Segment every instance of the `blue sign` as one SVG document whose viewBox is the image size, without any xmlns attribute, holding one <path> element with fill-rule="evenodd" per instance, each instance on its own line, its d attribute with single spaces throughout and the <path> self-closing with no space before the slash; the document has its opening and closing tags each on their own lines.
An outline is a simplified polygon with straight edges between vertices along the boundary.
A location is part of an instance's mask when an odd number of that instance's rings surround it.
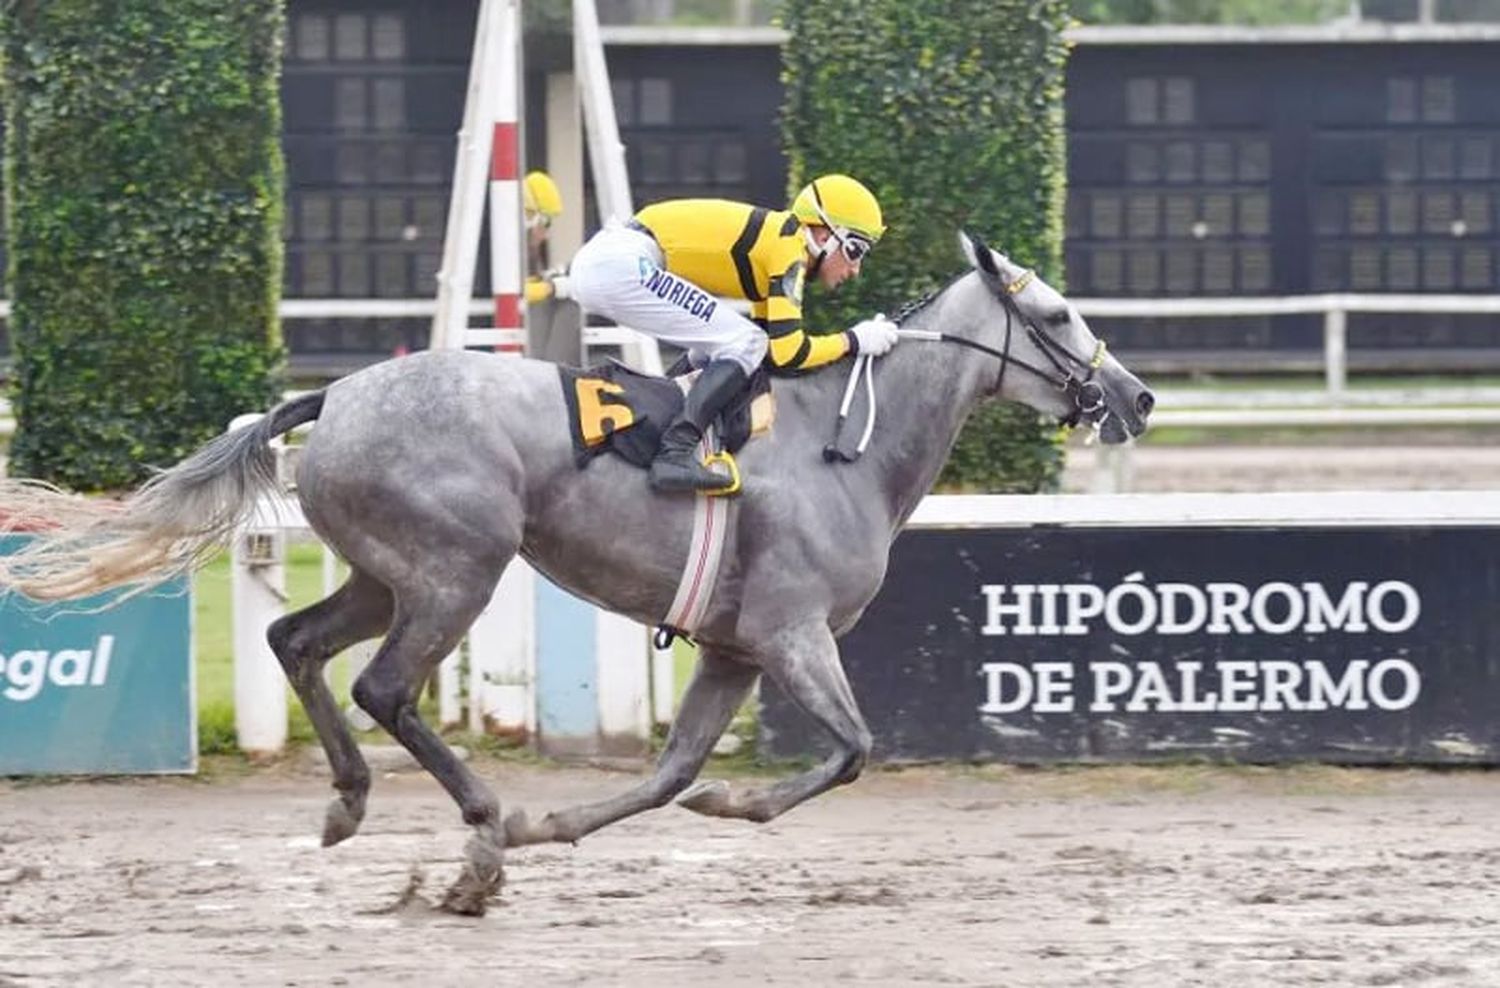
<svg viewBox="0 0 1500 988">
<path fill-rule="evenodd" d="M 0 776 L 31 774 L 127 774 L 189 772 L 196 770 L 197 745 L 191 635 L 191 599 L 186 578 L 169 582 L 114 607 L 103 608 L 108 596 L 44 606 L 15 594 L 0 596 Z M 24 544 L 24 537 L 0 537 L 0 553 L 13 552 Z"/>
</svg>

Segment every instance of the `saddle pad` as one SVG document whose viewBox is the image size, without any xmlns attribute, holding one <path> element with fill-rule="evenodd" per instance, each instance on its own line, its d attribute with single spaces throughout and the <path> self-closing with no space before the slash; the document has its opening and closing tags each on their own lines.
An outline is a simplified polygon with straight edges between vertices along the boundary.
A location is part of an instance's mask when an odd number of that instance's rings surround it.
<svg viewBox="0 0 1500 988">
<path fill-rule="evenodd" d="M 559 377 L 569 417 L 569 433 L 580 469 L 602 453 L 611 452 L 637 466 L 648 467 L 658 448 L 661 434 L 683 407 L 684 396 L 678 380 L 643 374 L 614 361 L 587 369 L 558 366 Z M 721 414 L 715 426 L 724 448 L 734 453 L 754 435 L 769 429 L 775 415 L 769 375 L 758 369 L 745 392 Z"/>
</svg>

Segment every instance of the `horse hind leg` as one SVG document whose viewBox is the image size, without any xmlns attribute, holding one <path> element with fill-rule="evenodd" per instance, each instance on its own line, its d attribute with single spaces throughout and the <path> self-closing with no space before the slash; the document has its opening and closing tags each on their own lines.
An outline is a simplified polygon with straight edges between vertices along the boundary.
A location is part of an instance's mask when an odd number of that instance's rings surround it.
<svg viewBox="0 0 1500 988">
<path fill-rule="evenodd" d="M 718 780 L 697 785 L 679 800 L 679 805 L 704 815 L 764 822 L 833 787 L 855 781 L 869 757 L 873 741 L 840 665 L 836 641 L 825 625 L 810 625 L 786 630 L 770 643 L 761 660 L 761 667 L 793 701 L 832 736 L 836 750 L 818 766 L 762 790 L 738 792 Z"/>
<path fill-rule="evenodd" d="M 306 712 L 329 759 L 337 795 L 326 812 L 322 841 L 324 847 L 335 845 L 356 833 L 363 818 L 370 784 L 369 770 L 323 675 L 327 660 L 350 646 L 383 633 L 391 621 L 393 602 L 388 588 L 356 568 L 345 584 L 331 596 L 305 609 L 274 621 L 268 631 L 268 640 Z"/>
<path fill-rule="evenodd" d="M 454 755 L 433 729 L 420 719 L 417 706 L 422 684 L 464 634 L 490 598 L 502 565 L 489 566 L 475 560 L 459 561 L 457 552 L 446 559 L 439 578 L 421 579 L 414 571 L 411 585 L 397 588 L 394 621 L 381 647 L 353 687 L 354 700 L 414 756 L 419 763 L 438 780 L 459 805 L 464 821 L 476 829 L 468 847 L 468 863 L 442 904 L 445 910 L 466 915 L 483 915 L 489 899 L 497 894 L 503 880 L 502 856 L 504 844 L 499 822 L 500 805 L 493 791 Z"/>
<path fill-rule="evenodd" d="M 551 813 L 533 824 L 520 809 L 507 816 L 504 825 L 507 847 L 550 841 L 572 842 L 608 824 L 643 811 L 665 805 L 692 783 L 759 675 L 758 669 L 705 649 L 687 689 L 652 778 L 611 799 Z"/>
</svg>

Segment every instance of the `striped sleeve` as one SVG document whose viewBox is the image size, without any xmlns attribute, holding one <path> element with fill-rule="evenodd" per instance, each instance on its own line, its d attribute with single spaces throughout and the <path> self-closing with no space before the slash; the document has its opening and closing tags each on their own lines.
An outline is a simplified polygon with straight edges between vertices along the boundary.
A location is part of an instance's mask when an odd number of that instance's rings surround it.
<svg viewBox="0 0 1500 988">
<path fill-rule="evenodd" d="M 773 279 L 767 300 L 754 306 L 752 314 L 763 323 L 770 338 L 769 351 L 770 362 L 775 370 L 792 372 L 809 370 L 840 359 L 849 352 L 850 346 L 846 334 L 810 335 L 802 328 L 801 302 L 805 273 L 800 259 L 780 277 Z"/>
</svg>

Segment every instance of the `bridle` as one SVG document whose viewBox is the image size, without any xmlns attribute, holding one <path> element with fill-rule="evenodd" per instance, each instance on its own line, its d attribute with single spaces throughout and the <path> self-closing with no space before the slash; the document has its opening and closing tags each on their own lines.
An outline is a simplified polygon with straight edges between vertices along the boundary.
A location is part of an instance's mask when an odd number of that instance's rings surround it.
<svg viewBox="0 0 1500 988">
<path fill-rule="evenodd" d="M 1068 426 L 1076 426 L 1083 417 L 1097 418 L 1105 408 L 1104 391 L 1094 378 L 1108 354 L 1104 340 L 1098 340 L 1094 353 L 1085 359 L 1039 329 L 1020 312 L 1013 298 L 1035 279 L 1035 271 L 1028 270 L 1004 288 L 1004 292 L 1000 297 L 1006 312 L 1004 343 L 1000 350 L 967 338 L 933 331 L 900 330 L 902 337 L 955 344 L 993 356 L 1002 362 L 992 393 L 999 393 L 1006 373 L 1011 364 L 1038 377 L 1060 390 L 1074 402 L 1074 411 L 1061 421 Z M 1025 328 L 1027 335 L 1051 366 L 1050 371 L 1010 354 L 1014 325 L 1018 319 Z M 898 315 L 898 325 L 915 307 Z"/>
<path fill-rule="evenodd" d="M 1085 359 L 1039 329 L 1021 314 L 1013 298 L 1035 279 L 1034 271 L 1028 270 L 1006 287 L 1000 297 L 1006 312 L 1004 344 L 1000 350 L 967 338 L 935 331 L 898 329 L 901 338 L 956 344 L 997 358 L 1002 363 L 990 393 L 999 394 L 1007 370 L 1013 365 L 1032 374 L 1062 391 L 1075 404 L 1072 412 L 1061 419 L 1061 423 L 1073 428 L 1086 416 L 1097 430 L 1108 416 L 1103 389 L 1094 378 L 1107 356 L 1106 342 L 1098 340 L 1093 354 Z M 874 358 L 862 354 L 855 359 L 838 412 L 834 440 L 823 448 L 824 460 L 854 462 L 870 443 L 875 421 L 876 401 L 873 374 Z M 852 447 L 843 440 L 855 393 L 862 378 L 868 395 L 868 411 L 863 433 Z M 1051 366 L 1051 371 L 1010 354 L 1016 320 L 1023 324 L 1029 337 Z M 908 304 L 892 320 L 899 325 L 939 295 L 939 290 Z"/>
</svg>

